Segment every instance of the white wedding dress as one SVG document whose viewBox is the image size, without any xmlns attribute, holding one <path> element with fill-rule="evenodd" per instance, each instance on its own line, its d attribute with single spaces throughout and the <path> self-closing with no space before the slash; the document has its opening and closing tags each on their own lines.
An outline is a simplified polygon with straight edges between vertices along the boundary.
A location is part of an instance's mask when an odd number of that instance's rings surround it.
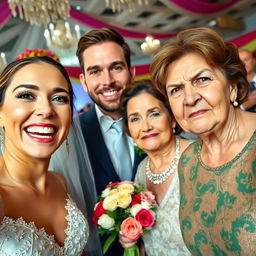
<svg viewBox="0 0 256 256">
<path fill-rule="evenodd" d="M 179 186 L 178 171 L 176 170 L 173 175 L 174 175 L 173 179 L 163 199 L 157 208 L 156 215 L 156 222 L 150 231 L 143 234 L 143 239 L 147 256 L 186 256 L 191 255 L 184 243 L 181 232 L 179 222 L 179 200 L 180 202 Z M 141 184 L 146 188 L 146 181 L 145 170 L 148 157 L 146 157 L 139 165 L 135 179 L 135 182 Z"/>
<path fill-rule="evenodd" d="M 5 216 L 0 225 L 0 255 L 3 256 L 77 256 L 81 255 L 89 235 L 89 232 L 87 222 L 85 218 L 72 199 L 68 197 L 66 207 L 68 213 L 66 217 L 67 223 L 67 229 L 65 230 L 66 238 L 62 247 L 54 241 L 54 236 L 50 236 L 45 232 L 44 228 L 38 229 L 33 222 L 28 223 L 24 221 L 22 217 L 16 220 Z"/>
</svg>

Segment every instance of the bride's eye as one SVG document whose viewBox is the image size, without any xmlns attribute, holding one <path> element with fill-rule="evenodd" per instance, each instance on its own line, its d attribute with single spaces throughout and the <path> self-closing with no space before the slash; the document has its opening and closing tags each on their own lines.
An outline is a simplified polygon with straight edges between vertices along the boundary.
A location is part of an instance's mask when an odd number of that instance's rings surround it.
<svg viewBox="0 0 256 256">
<path fill-rule="evenodd" d="M 52 98 L 52 102 L 53 101 L 60 103 L 65 103 L 69 102 L 69 98 L 66 96 L 55 96 Z"/>
<path fill-rule="evenodd" d="M 20 99 L 25 100 L 31 101 L 36 99 L 36 96 L 31 92 L 21 92 L 17 94 L 16 98 Z"/>
</svg>

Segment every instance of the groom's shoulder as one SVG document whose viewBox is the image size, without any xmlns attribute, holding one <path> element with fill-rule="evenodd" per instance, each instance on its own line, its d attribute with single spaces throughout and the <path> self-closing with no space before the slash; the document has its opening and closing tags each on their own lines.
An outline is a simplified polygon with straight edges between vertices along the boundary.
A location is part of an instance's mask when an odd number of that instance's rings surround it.
<svg viewBox="0 0 256 256">
<path fill-rule="evenodd" d="M 93 105 L 90 109 L 76 117 L 74 118 L 78 118 L 80 122 L 80 123 L 89 122 L 95 119 L 96 117 L 97 119 L 96 110 L 95 112 L 95 108 Z"/>
</svg>

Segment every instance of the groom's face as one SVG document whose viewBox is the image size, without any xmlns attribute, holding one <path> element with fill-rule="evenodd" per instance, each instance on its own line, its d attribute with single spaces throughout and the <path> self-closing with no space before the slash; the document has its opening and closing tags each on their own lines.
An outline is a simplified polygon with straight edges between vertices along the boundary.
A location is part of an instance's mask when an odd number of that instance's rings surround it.
<svg viewBox="0 0 256 256">
<path fill-rule="evenodd" d="M 125 58 L 123 50 L 117 43 L 113 42 L 103 42 L 91 46 L 85 50 L 83 54 L 84 64 L 84 74 L 81 74 L 80 77 L 81 82 L 84 88 L 88 93 L 93 101 L 99 106 L 103 113 L 107 114 L 113 112 L 118 112 L 120 105 L 120 97 L 123 91 L 129 83 L 130 84 L 133 78 L 133 70 L 128 68 Z"/>
</svg>

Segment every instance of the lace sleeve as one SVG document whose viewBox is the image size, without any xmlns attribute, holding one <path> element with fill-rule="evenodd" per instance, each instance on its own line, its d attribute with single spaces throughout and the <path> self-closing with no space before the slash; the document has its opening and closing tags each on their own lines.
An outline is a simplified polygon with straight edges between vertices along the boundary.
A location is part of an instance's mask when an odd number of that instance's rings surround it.
<svg viewBox="0 0 256 256">
<path fill-rule="evenodd" d="M 145 187 L 146 187 L 145 172 L 145 168 L 147 160 L 148 157 L 146 157 L 139 165 L 137 169 L 136 175 L 135 178 L 135 182 L 144 186 Z"/>
</svg>

